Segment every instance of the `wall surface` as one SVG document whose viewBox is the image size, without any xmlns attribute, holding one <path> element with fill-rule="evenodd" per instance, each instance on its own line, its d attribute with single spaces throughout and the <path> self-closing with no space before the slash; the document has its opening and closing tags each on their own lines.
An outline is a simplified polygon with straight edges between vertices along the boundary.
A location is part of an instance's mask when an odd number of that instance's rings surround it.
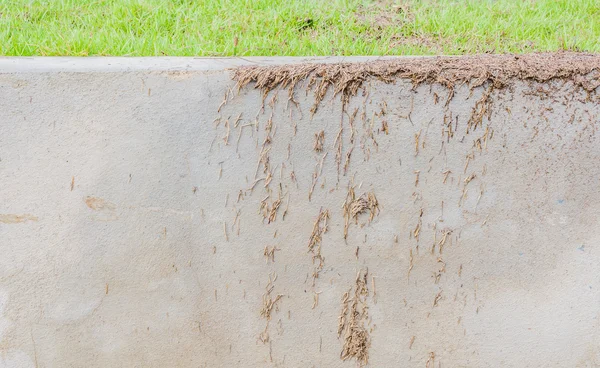
<svg viewBox="0 0 600 368">
<path fill-rule="evenodd" d="M 405 79 L 389 84 L 370 80 L 343 112 L 339 97 L 328 94 L 313 116 L 310 111 L 314 98 L 302 84 L 291 101 L 287 91 L 272 92 L 263 100 L 262 92 L 248 87 L 237 91 L 229 67 L 303 61 L 298 59 L 62 59 L 18 58 L 0 60 L 0 367 L 353 367 L 368 362 L 373 367 L 600 367 L 600 142 L 598 134 L 599 99 L 560 80 L 545 85 L 520 82 L 494 94 L 482 112 L 484 88 L 460 87 L 446 107 L 446 89 L 426 84 L 415 89 Z M 475 112 L 483 115 L 481 124 L 467 133 L 468 120 Z"/>
</svg>

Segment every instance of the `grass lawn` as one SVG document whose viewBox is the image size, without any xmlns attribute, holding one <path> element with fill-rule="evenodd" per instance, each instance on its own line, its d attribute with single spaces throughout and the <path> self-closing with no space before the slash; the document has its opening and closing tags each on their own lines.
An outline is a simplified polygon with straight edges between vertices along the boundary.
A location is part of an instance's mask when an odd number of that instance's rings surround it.
<svg viewBox="0 0 600 368">
<path fill-rule="evenodd" d="M 259 56 L 282 55 L 298 56 L 321 55 L 404 55 L 492 53 L 568 50 L 600 52 L 600 0 L 306 0 L 0 0 L 0 55 L 69 55 L 73 56 L 108 55 L 149 56 L 162 55 L 185 56 Z"/>
</svg>

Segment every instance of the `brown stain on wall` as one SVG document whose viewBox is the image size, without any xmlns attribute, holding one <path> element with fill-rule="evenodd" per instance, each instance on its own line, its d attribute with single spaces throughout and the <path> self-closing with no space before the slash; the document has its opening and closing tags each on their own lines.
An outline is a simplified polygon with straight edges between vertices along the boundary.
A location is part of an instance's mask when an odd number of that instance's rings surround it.
<svg viewBox="0 0 600 368">
<path fill-rule="evenodd" d="M 3 223 L 8 224 L 12 224 L 21 223 L 29 221 L 38 221 L 38 217 L 28 214 L 0 214 L 0 222 Z"/>
<path fill-rule="evenodd" d="M 88 208 L 92 210 L 97 212 L 97 214 L 92 215 L 92 219 L 96 221 L 114 221 L 118 219 L 116 212 L 117 207 L 115 204 L 98 197 L 89 196 L 85 198 L 85 202 Z"/>
<path fill-rule="evenodd" d="M 114 210 L 116 206 L 113 204 L 101 198 L 89 196 L 85 198 L 85 202 L 87 206 L 91 209 L 96 211 L 107 210 Z"/>
</svg>

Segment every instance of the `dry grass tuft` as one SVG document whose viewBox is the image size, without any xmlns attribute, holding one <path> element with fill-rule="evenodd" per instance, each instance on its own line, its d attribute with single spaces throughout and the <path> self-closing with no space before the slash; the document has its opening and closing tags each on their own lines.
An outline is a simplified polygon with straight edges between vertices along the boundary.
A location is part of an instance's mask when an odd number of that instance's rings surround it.
<svg viewBox="0 0 600 368">
<path fill-rule="evenodd" d="M 348 230 L 351 220 L 354 220 L 358 224 L 358 216 L 369 211 L 369 222 L 373 221 L 374 217 L 379 213 L 379 203 L 374 193 L 370 192 L 363 193 L 359 198 L 356 198 L 353 186 L 349 187 L 345 202 L 343 206 L 345 224 L 344 227 L 344 239 L 347 239 Z"/>
<path fill-rule="evenodd" d="M 352 300 L 349 299 L 349 292 L 345 293 L 342 300 L 342 312 L 339 318 L 338 332 L 338 336 L 344 335 L 344 342 L 340 358 L 345 361 L 354 357 L 360 366 L 364 366 L 368 364 L 370 341 L 369 331 L 365 328 L 368 320 L 368 307 L 366 304 L 366 298 L 369 294 L 367 283 L 368 270 L 363 271 L 359 271 L 355 280 L 354 293 Z"/>
<path fill-rule="evenodd" d="M 313 225 L 313 229 L 310 237 L 308 247 L 308 251 L 313 254 L 313 265 L 318 261 L 313 272 L 313 287 L 315 282 L 315 281 L 319 276 L 320 271 L 324 268 L 324 259 L 321 254 L 322 235 L 328 231 L 328 226 L 327 222 L 330 216 L 328 210 L 323 210 L 321 209 L 318 216 Z"/>
<path fill-rule="evenodd" d="M 324 141 L 325 135 L 324 130 L 322 130 L 318 133 L 315 133 L 315 141 L 314 146 L 313 148 L 315 152 L 319 152 L 318 153 L 323 151 Z"/>
</svg>

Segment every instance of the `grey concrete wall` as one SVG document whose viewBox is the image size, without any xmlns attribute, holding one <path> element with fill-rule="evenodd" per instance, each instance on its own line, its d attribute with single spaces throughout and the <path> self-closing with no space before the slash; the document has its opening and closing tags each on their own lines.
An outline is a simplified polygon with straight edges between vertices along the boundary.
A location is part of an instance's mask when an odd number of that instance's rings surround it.
<svg viewBox="0 0 600 368">
<path fill-rule="evenodd" d="M 343 114 L 338 97 L 328 96 L 316 115 L 311 118 L 312 94 L 297 90 L 298 106 L 289 102 L 286 90 L 270 94 L 261 107 L 261 92 L 247 88 L 236 94 L 227 67 L 298 61 L 290 59 L 28 59 L 0 59 L 0 367 L 351 367 L 360 364 L 354 357 L 340 358 L 348 332 L 358 343 L 363 336 L 371 367 L 600 367 L 600 231 L 599 100 L 560 80 L 548 86 L 519 82 L 513 88 L 492 94 L 491 113 L 479 128 L 466 134 L 467 121 L 484 90 L 461 87 L 446 108 L 446 91 L 439 86 L 421 86 L 415 90 L 403 79 L 391 85 L 371 80 Z M 357 197 L 369 192 L 377 198 L 379 211 L 362 213 L 346 222 L 343 207 L 351 186 Z M 323 131 L 323 149 L 315 152 L 315 136 Z M 327 226 L 318 215 L 328 210 Z M 314 230 L 321 238 L 309 246 Z"/>
</svg>

